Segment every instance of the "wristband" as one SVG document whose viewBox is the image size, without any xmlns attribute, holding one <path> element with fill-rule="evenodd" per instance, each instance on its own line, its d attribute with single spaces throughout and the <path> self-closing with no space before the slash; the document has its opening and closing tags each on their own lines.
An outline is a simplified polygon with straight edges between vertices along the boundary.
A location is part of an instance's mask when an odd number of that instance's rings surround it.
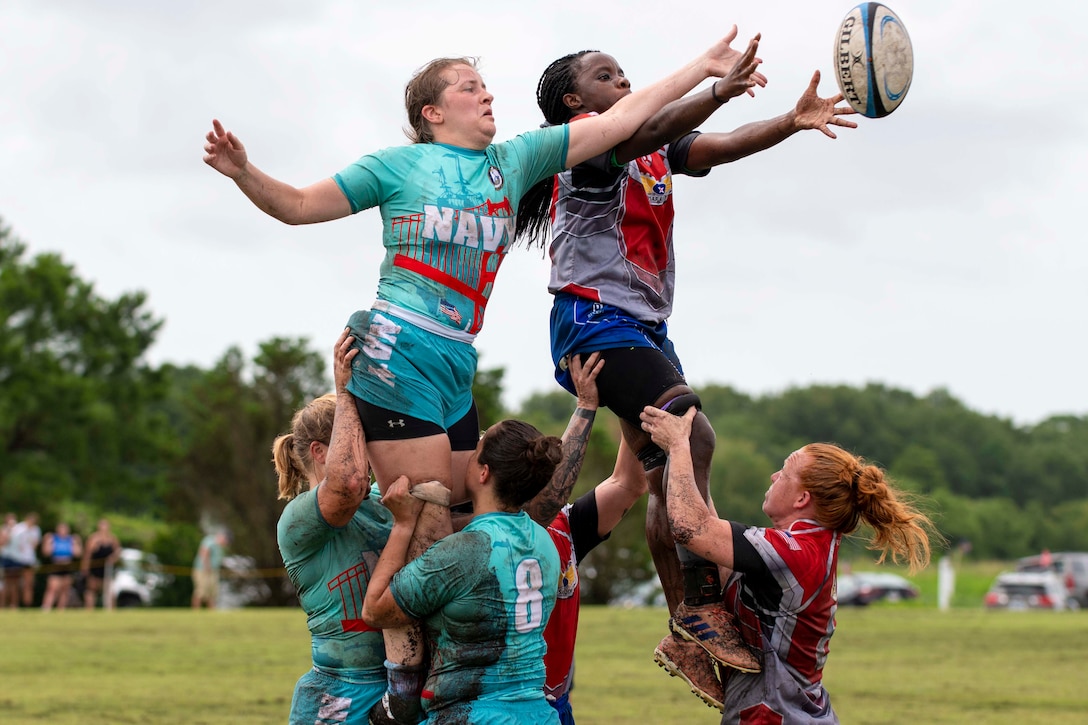
<svg viewBox="0 0 1088 725">
<path fill-rule="evenodd" d="M 716 91 L 716 86 L 717 80 L 711 86 L 710 90 L 712 97 L 717 103 L 721 104 L 725 104 L 730 99 L 721 99 L 717 96 Z"/>
<path fill-rule="evenodd" d="M 595 410 L 591 410 L 579 407 L 575 411 L 575 415 L 584 419 L 591 420 L 595 419 Z"/>
</svg>

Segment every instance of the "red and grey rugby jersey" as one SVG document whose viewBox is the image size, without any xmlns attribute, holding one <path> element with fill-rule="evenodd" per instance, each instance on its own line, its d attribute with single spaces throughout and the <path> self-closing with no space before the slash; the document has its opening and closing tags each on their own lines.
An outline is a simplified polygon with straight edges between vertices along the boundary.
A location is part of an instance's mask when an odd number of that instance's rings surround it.
<svg viewBox="0 0 1088 725">
<path fill-rule="evenodd" d="M 557 175 L 553 194 L 552 213 L 551 273 L 549 292 L 564 292 L 617 307 L 639 320 L 653 324 L 666 320 L 672 312 L 675 269 L 673 246 L 673 173 L 704 177 L 709 171 L 691 172 L 684 169 L 691 143 L 698 133 L 693 132 L 655 152 L 616 168 L 611 162 L 611 152 L 582 163 Z"/>
<path fill-rule="evenodd" d="M 743 526 L 733 522 L 734 571 L 725 588 L 725 607 L 736 615 L 742 634 L 749 644 L 762 650 L 762 673 L 750 674 L 731 670 L 724 673 L 725 709 L 721 723 L 729 725 L 781 725 L 803 722 L 813 725 L 837 725 L 838 720 L 821 680 L 830 640 L 835 628 L 835 586 L 838 550 L 841 536 L 811 521 L 801 520 L 784 530 Z"/>
</svg>

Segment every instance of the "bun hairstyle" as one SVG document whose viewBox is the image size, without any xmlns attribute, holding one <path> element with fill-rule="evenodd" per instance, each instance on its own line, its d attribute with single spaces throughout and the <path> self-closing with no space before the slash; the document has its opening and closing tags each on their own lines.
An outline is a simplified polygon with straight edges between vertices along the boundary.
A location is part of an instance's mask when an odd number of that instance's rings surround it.
<svg viewBox="0 0 1088 725">
<path fill-rule="evenodd" d="M 436 105 L 442 93 L 450 84 L 442 75 L 447 68 L 456 65 L 466 65 L 477 69 L 477 59 L 466 57 L 458 58 L 440 58 L 432 60 L 414 73 L 405 88 L 405 103 L 409 125 L 405 132 L 411 143 L 431 143 L 435 138 L 428 122 L 422 117 L 422 109 L 428 105 Z"/>
<path fill-rule="evenodd" d="M 841 534 L 849 534 L 855 531 L 863 519 L 874 530 L 869 542 L 869 549 L 881 551 L 880 563 L 890 553 L 894 562 L 908 561 L 912 572 L 926 566 L 930 559 L 929 533 L 934 529 L 929 518 L 914 507 L 908 495 L 895 487 L 884 470 L 831 444 L 815 443 L 801 449 L 808 455 L 808 463 L 799 474 L 802 486 L 811 494 L 818 521 Z"/>
<path fill-rule="evenodd" d="M 291 432 L 277 437 L 272 446 L 273 461 L 278 477 L 278 499 L 289 500 L 308 490 L 311 476 L 315 474 L 315 465 L 310 452 L 310 444 L 315 441 L 328 445 L 331 439 L 335 407 L 335 394 L 330 393 L 317 398 L 295 413 L 292 420 Z"/>
<path fill-rule="evenodd" d="M 500 502 L 510 511 L 515 511 L 539 493 L 550 481 L 562 457 L 562 441 L 554 436 L 546 436 L 530 424 L 519 420 L 504 420 L 488 430 L 483 439 L 478 461 L 482 465 L 487 465 L 496 483 L 495 491 Z"/>
</svg>

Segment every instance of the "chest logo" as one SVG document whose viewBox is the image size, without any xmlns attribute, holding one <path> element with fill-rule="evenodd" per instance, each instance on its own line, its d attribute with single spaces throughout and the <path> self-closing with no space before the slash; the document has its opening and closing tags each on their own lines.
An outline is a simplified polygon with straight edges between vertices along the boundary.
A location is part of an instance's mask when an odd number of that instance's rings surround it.
<svg viewBox="0 0 1088 725">
<path fill-rule="evenodd" d="M 496 190 L 502 190 L 504 183 L 504 178 L 501 171 L 495 166 L 491 166 L 488 171 L 488 177 Z"/>
</svg>

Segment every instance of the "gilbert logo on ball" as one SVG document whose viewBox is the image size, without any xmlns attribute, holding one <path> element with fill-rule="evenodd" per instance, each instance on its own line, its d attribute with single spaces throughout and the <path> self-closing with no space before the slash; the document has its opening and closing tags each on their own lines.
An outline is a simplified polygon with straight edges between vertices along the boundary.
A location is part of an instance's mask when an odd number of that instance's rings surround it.
<svg viewBox="0 0 1088 725">
<path fill-rule="evenodd" d="M 877 118 L 888 115 L 900 105 L 910 87 L 913 71 L 913 55 L 911 43 L 905 27 L 893 11 L 880 3 L 871 2 L 858 5 L 849 12 L 841 23 L 835 40 L 834 63 L 839 87 L 849 105 L 866 117 Z"/>
</svg>

